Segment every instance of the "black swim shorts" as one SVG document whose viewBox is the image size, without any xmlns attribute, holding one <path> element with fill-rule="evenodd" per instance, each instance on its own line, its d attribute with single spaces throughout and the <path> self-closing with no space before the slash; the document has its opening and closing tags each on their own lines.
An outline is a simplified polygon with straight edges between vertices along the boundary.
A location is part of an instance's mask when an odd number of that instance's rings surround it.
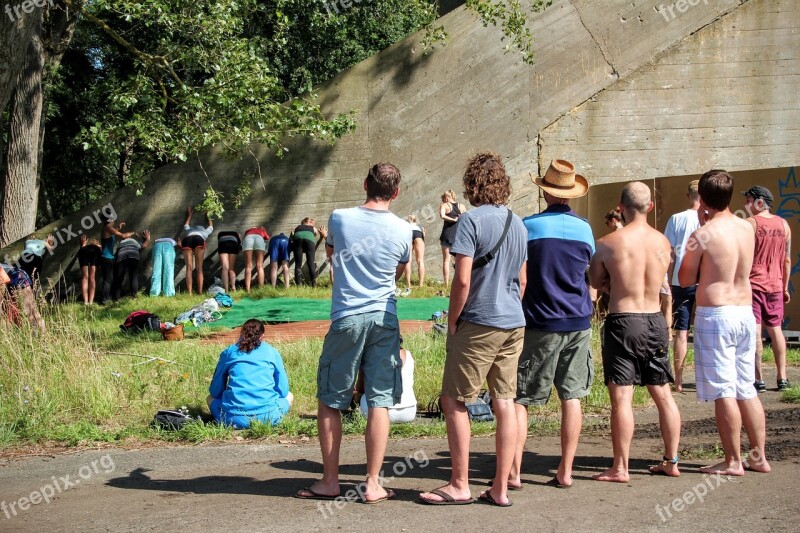
<svg viewBox="0 0 800 533">
<path fill-rule="evenodd" d="M 80 249 L 77 255 L 80 268 L 83 267 L 97 266 L 99 263 L 102 251 L 99 246 L 92 245 L 88 245 L 80 248 Z"/>
<path fill-rule="evenodd" d="M 198 235 L 190 235 L 183 238 L 181 242 L 182 248 L 184 250 L 193 250 L 197 248 L 205 248 L 205 241 L 202 236 Z"/>
<path fill-rule="evenodd" d="M 665 320 L 661 313 L 619 313 L 608 315 L 605 320 L 602 355 L 605 384 L 613 383 L 617 385 L 662 385 L 674 382 L 669 360 L 669 335 Z"/>
</svg>

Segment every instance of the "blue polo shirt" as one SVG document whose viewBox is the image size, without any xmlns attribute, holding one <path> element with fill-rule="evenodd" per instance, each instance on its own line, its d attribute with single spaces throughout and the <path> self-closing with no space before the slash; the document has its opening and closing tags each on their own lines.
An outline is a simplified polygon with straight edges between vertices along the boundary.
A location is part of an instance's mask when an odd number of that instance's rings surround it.
<svg viewBox="0 0 800 533">
<path fill-rule="evenodd" d="M 526 322 L 526 327 L 542 331 L 563 332 L 581 331 L 589 328 L 593 309 L 586 278 L 586 271 L 595 249 L 593 234 L 587 221 L 576 215 L 568 205 L 553 205 L 541 213 L 522 219 L 528 233 L 527 285 L 522 304 Z"/>
</svg>

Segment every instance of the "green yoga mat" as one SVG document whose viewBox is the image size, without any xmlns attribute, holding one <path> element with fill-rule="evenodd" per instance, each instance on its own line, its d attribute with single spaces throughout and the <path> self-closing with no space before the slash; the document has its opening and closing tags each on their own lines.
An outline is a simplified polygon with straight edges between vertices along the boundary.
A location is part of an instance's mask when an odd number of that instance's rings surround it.
<svg viewBox="0 0 800 533">
<path fill-rule="evenodd" d="M 248 298 L 236 300 L 233 307 L 223 313 L 223 318 L 215 322 L 205 324 L 203 326 L 232 328 L 240 326 L 248 319 L 255 318 L 268 322 L 294 322 L 310 320 L 326 320 L 330 318 L 331 299 L 268 298 L 255 300 Z M 434 312 L 448 309 L 449 299 L 442 297 L 435 298 L 400 298 L 397 303 L 398 316 L 400 320 L 428 320 Z"/>
</svg>

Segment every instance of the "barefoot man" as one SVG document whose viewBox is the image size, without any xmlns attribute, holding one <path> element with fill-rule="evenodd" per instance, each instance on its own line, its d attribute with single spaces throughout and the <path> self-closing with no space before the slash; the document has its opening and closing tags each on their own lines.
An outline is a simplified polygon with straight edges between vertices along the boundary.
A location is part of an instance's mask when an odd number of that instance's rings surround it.
<svg viewBox="0 0 800 533">
<path fill-rule="evenodd" d="M 663 461 L 649 469 L 653 473 L 678 476 L 678 449 L 681 422 L 680 415 L 668 385 L 674 381 L 670 370 L 668 329 L 660 307 L 659 292 L 669 265 L 671 248 L 668 239 L 647 224 L 647 214 L 654 208 L 649 188 L 641 182 L 631 182 L 623 190 L 619 207 L 628 223 L 625 227 L 599 240 L 589 268 L 590 285 L 610 293 L 609 312 L 605 322 L 602 357 L 605 380 L 611 400 L 611 420 L 613 463 L 611 468 L 592 478 L 601 481 L 627 483 L 630 479 L 628 467 L 630 447 L 634 430 L 632 403 L 633 385 L 646 385 L 659 413 L 659 422 L 665 447 Z"/>
<path fill-rule="evenodd" d="M 767 472 L 771 469 L 765 457 L 765 415 L 753 383 L 755 379 L 755 355 L 757 330 L 752 308 L 752 297 L 749 277 L 754 257 L 755 233 L 750 223 L 732 214 L 729 209 L 734 185 L 733 177 L 725 171 L 713 170 L 703 175 L 699 182 L 700 212 L 708 212 L 708 221 L 691 236 L 687 244 L 687 251 L 679 272 L 679 280 L 682 287 L 698 284 L 694 344 L 698 400 L 715 402 L 715 417 L 725 455 L 723 462 L 700 469 L 705 473 L 742 476 L 746 467 L 754 471 Z M 740 447 L 740 435 L 743 423 L 750 442 L 752 460 L 743 464 Z"/>
</svg>

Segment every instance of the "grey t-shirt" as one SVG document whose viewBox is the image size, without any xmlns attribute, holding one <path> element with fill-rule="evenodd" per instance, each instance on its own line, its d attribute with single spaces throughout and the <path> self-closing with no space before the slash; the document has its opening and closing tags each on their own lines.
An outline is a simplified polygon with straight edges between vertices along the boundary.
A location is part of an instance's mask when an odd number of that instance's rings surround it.
<svg viewBox="0 0 800 533">
<path fill-rule="evenodd" d="M 525 321 L 521 303 L 519 274 L 523 264 L 527 259 L 527 234 L 524 224 L 517 215 L 513 215 L 512 222 L 505 240 L 492 261 L 483 267 L 472 271 L 469 294 L 460 318 L 473 323 L 501 329 L 511 329 L 525 326 Z M 477 259 L 492 250 L 501 237 L 509 210 L 504 206 L 484 205 L 460 215 L 454 243 L 450 253 L 464 255 Z"/>
</svg>

